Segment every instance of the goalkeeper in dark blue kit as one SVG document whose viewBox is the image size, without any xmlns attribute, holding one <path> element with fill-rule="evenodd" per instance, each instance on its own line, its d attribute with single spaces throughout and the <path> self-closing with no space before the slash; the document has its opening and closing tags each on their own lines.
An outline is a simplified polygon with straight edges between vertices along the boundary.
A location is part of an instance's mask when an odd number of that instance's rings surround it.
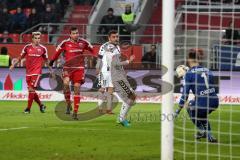
<svg viewBox="0 0 240 160">
<path fill-rule="evenodd" d="M 196 139 L 207 138 L 209 142 L 216 143 L 217 139 L 214 138 L 211 133 L 211 128 L 210 123 L 208 120 L 208 114 L 217 109 L 219 105 L 219 99 L 216 93 L 216 87 L 214 84 L 213 76 L 212 72 L 208 69 L 204 67 L 200 66 L 199 61 L 200 54 L 198 49 L 191 49 L 188 56 L 187 61 L 188 65 L 190 69 L 188 69 L 183 77 L 184 81 L 183 86 L 183 91 L 179 104 L 179 108 L 176 112 L 176 116 L 180 113 L 181 109 L 187 104 L 184 103 L 188 103 L 187 106 L 187 111 L 191 119 L 194 124 L 198 128 L 198 132 L 195 136 Z M 192 91 L 195 97 L 194 100 L 187 102 L 190 91 Z"/>
</svg>

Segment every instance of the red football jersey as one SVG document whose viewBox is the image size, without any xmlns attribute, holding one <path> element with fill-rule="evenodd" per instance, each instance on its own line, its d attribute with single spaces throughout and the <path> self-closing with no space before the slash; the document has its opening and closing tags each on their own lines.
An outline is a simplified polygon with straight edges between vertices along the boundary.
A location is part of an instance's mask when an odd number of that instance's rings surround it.
<svg viewBox="0 0 240 160">
<path fill-rule="evenodd" d="M 65 59 L 64 67 L 67 68 L 84 68 L 84 64 L 85 64 L 84 60 L 86 56 L 86 55 L 92 54 L 93 54 L 93 46 L 87 40 L 80 38 L 79 38 L 77 42 L 74 42 L 69 39 L 71 38 L 64 40 L 59 44 L 53 57 L 52 60 L 57 60 L 60 54 L 63 53 L 64 53 L 64 61 Z"/>
<path fill-rule="evenodd" d="M 42 72 L 42 63 L 46 60 L 48 59 L 47 48 L 42 45 L 34 46 L 31 44 L 27 44 L 23 49 L 21 54 L 21 58 L 25 58 L 27 60 L 25 61 L 26 67 L 26 73 L 29 77 L 29 75 L 34 75 L 41 74 Z"/>
</svg>

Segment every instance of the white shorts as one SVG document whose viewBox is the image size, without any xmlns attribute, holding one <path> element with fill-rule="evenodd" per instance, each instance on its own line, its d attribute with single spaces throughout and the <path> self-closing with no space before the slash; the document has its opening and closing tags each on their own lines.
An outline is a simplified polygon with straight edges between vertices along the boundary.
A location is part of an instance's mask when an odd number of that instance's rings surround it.
<svg viewBox="0 0 240 160">
<path fill-rule="evenodd" d="M 104 88 L 113 87 L 112 81 L 111 74 L 110 72 L 104 72 L 102 73 L 101 82 L 101 87 Z"/>
</svg>

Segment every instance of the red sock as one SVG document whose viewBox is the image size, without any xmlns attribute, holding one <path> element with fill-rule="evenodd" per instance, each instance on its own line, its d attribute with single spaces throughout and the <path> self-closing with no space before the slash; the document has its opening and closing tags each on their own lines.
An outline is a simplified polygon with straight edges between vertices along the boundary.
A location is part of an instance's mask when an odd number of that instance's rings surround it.
<svg viewBox="0 0 240 160">
<path fill-rule="evenodd" d="M 35 102 L 39 105 L 39 108 L 42 104 L 37 93 L 34 94 L 34 98 Z"/>
<path fill-rule="evenodd" d="M 80 95 L 74 95 L 74 112 L 77 113 L 78 111 L 80 100 Z"/>
<path fill-rule="evenodd" d="M 67 91 L 63 93 L 65 94 L 64 95 L 66 102 L 68 105 L 71 104 L 70 97 L 70 93 L 71 92 Z"/>
<path fill-rule="evenodd" d="M 27 108 L 30 110 L 35 96 L 35 92 L 33 92 L 29 91 L 28 100 L 28 104 Z"/>
</svg>

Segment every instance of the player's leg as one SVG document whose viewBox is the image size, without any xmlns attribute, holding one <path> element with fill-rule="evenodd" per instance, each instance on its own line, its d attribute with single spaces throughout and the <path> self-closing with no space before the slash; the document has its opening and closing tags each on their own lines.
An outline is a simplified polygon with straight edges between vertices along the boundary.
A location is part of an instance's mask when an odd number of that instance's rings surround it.
<svg viewBox="0 0 240 160">
<path fill-rule="evenodd" d="M 82 83 L 83 85 L 84 81 L 84 70 L 82 69 L 78 70 L 77 70 L 72 73 L 71 78 L 72 81 L 74 86 L 74 94 L 73 99 L 74 97 L 74 103 L 73 118 L 77 120 L 78 119 L 77 116 L 78 111 L 80 102 L 80 87 Z"/>
<path fill-rule="evenodd" d="M 109 114 L 115 114 L 112 112 L 112 108 L 113 94 L 114 88 L 112 87 L 108 87 L 107 90 L 107 109 L 106 113 Z"/>
<path fill-rule="evenodd" d="M 199 111 L 198 110 L 196 106 L 196 104 L 194 100 L 190 100 L 192 101 L 189 101 L 188 106 L 187 112 L 188 112 L 190 118 L 193 123 L 198 129 L 198 131 L 196 135 L 195 136 L 196 140 L 197 139 L 205 138 L 206 136 L 206 131 L 204 126 L 198 118 Z"/>
<path fill-rule="evenodd" d="M 42 103 L 37 93 L 36 94 L 36 90 L 34 96 L 34 101 L 39 105 L 40 111 L 40 112 L 45 113 L 46 106 L 42 104 Z M 36 75 L 38 76 L 33 76 L 32 79 L 34 83 L 34 87 L 33 85 L 34 91 L 35 89 L 39 83 L 40 77 L 40 75 Z"/>
<path fill-rule="evenodd" d="M 107 79 L 107 74 L 105 73 L 100 73 L 101 75 L 100 77 L 102 78 L 99 79 L 101 87 L 99 90 L 98 95 L 98 104 L 99 112 L 102 113 L 103 111 L 103 104 L 106 97 L 105 93 L 106 93 L 107 84 L 106 84 L 107 82 L 106 77 Z"/>
<path fill-rule="evenodd" d="M 70 113 L 72 109 L 71 105 L 71 101 L 70 96 L 71 98 L 71 93 L 69 85 L 70 84 L 70 80 L 66 73 L 63 75 L 63 90 L 64 96 L 67 106 L 66 110 L 66 114 L 70 114 Z"/>
<path fill-rule="evenodd" d="M 28 89 L 28 100 L 27 107 L 24 111 L 24 113 L 30 113 L 30 112 L 32 105 L 34 99 L 35 91 L 32 87 L 29 86 Z"/>
<path fill-rule="evenodd" d="M 209 123 L 208 116 L 212 111 L 216 110 L 216 107 L 217 109 L 219 104 L 218 99 L 211 99 L 209 103 L 209 108 L 206 108 L 202 114 L 200 114 L 201 122 L 205 128 L 207 136 L 209 142 L 213 142 L 213 143 L 217 142 L 217 139 L 212 135 L 210 121 Z"/>
<path fill-rule="evenodd" d="M 123 102 L 120 112 L 119 117 L 119 122 L 124 126 L 129 126 L 129 123 L 126 118 L 128 113 L 129 112 L 131 108 L 135 103 L 136 96 L 133 90 L 130 86 L 128 82 L 121 80 L 123 81 L 114 82 L 114 86 L 116 90 L 117 93 Z"/>
<path fill-rule="evenodd" d="M 40 110 L 43 114 L 45 112 L 45 108 L 46 108 L 41 102 L 38 96 L 35 91 L 35 87 L 36 88 L 39 81 L 40 76 L 38 75 L 34 76 L 36 75 L 32 76 L 26 76 L 26 79 L 28 87 L 28 103 L 27 107 L 24 112 L 26 113 L 30 113 L 30 112 L 32 105 L 33 101 L 35 100 L 38 104 L 40 108 Z"/>
<path fill-rule="evenodd" d="M 106 82 L 106 84 L 105 84 L 107 88 L 107 109 L 106 113 L 109 114 L 114 114 L 112 111 L 113 96 L 114 88 L 112 83 L 111 74 L 109 73 L 107 73 L 105 78 Z"/>
<path fill-rule="evenodd" d="M 206 110 L 202 110 L 200 114 L 199 112 L 199 120 L 203 126 L 205 130 L 206 136 L 207 137 L 209 142 L 217 142 L 217 139 L 213 137 L 211 130 L 211 126 L 209 121 L 208 118 L 208 109 L 204 109 Z"/>
<path fill-rule="evenodd" d="M 123 101 L 120 111 L 119 117 L 119 121 L 122 125 L 126 127 L 130 126 L 129 121 L 126 119 L 127 115 L 134 104 L 135 103 L 135 99 L 131 99 L 126 101 L 123 100 Z"/>
<path fill-rule="evenodd" d="M 98 91 L 98 103 L 99 113 L 102 113 L 103 111 L 103 105 L 105 97 L 104 92 L 105 94 L 105 88 L 100 88 Z"/>
<path fill-rule="evenodd" d="M 74 103 L 73 118 L 76 119 L 77 119 L 77 115 L 79 107 L 80 101 L 80 88 L 81 84 L 79 83 L 74 83 Z"/>
</svg>

